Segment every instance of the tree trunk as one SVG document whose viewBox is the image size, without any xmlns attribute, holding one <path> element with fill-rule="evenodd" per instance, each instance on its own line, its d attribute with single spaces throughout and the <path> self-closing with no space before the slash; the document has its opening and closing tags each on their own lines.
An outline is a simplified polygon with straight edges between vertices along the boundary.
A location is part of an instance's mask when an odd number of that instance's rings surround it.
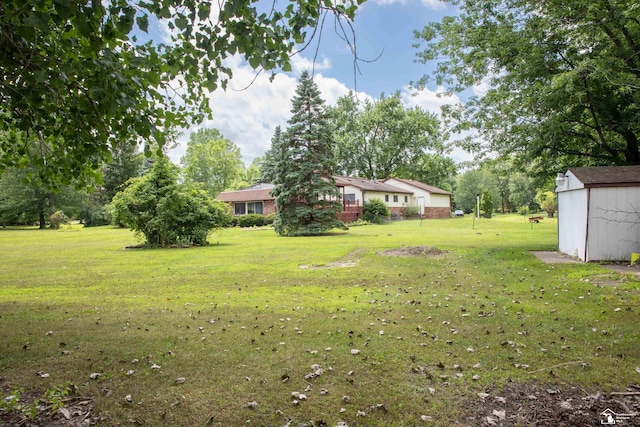
<svg viewBox="0 0 640 427">
<path fill-rule="evenodd" d="M 39 229 L 45 229 L 46 227 L 45 215 L 44 212 L 40 212 L 39 215 Z"/>
<path fill-rule="evenodd" d="M 627 164 L 632 165 L 636 165 L 640 164 L 640 156 L 638 140 L 635 134 L 632 131 L 628 130 L 623 133 L 626 142 L 625 157 Z"/>
</svg>

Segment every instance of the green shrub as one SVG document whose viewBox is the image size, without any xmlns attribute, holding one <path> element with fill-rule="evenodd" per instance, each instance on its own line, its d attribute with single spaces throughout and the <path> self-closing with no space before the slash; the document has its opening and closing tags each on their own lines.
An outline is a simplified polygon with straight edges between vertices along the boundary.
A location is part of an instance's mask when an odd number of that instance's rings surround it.
<svg viewBox="0 0 640 427">
<path fill-rule="evenodd" d="M 214 199 L 201 187 L 190 184 L 179 184 L 177 167 L 169 162 L 164 156 L 156 161 L 148 174 L 131 180 L 127 189 L 115 195 L 111 204 L 113 208 L 113 220 L 115 224 L 126 224 L 139 235 L 144 236 L 147 246 L 156 247 L 166 247 L 178 245 L 204 245 L 208 234 L 211 230 L 225 226 L 230 220 L 230 207 L 223 202 Z"/>
<path fill-rule="evenodd" d="M 419 217 L 420 211 L 420 207 L 414 206 L 407 206 L 409 207 L 405 207 L 404 211 L 406 219 L 407 218 L 412 218 Z"/>
<path fill-rule="evenodd" d="M 56 211 L 56 212 L 50 215 L 49 220 L 50 228 L 55 229 L 59 229 L 61 225 L 67 222 L 67 218 L 66 217 L 62 211 Z"/>
<path fill-rule="evenodd" d="M 518 213 L 521 215 L 527 215 L 531 213 L 531 212 L 528 206 L 522 206 L 518 208 Z"/>
<path fill-rule="evenodd" d="M 266 224 L 264 216 L 259 214 L 248 214 L 238 218 L 238 226 L 243 227 L 250 227 L 263 226 Z"/>
<path fill-rule="evenodd" d="M 274 214 L 270 214 L 265 217 L 265 225 L 272 225 L 275 220 L 277 216 L 277 214 L 273 213 Z"/>
<path fill-rule="evenodd" d="M 482 194 L 480 202 L 480 209 L 483 214 L 484 218 L 490 218 L 492 217 L 493 207 L 493 203 L 490 192 L 484 191 Z"/>
<path fill-rule="evenodd" d="M 112 223 L 112 219 L 111 212 L 108 206 L 95 206 L 93 207 L 84 209 L 81 213 L 82 221 L 85 227 L 100 226 L 108 225 Z"/>
<path fill-rule="evenodd" d="M 383 201 L 379 199 L 373 199 L 370 201 L 365 203 L 363 207 L 363 219 L 370 222 L 379 224 L 387 221 L 390 215 L 389 209 Z"/>
</svg>

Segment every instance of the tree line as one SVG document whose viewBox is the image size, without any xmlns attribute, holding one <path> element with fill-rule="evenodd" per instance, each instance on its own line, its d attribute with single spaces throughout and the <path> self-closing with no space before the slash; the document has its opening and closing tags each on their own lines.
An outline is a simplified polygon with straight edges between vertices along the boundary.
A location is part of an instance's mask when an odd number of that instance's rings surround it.
<svg viewBox="0 0 640 427">
<path fill-rule="evenodd" d="M 175 129 L 199 123 L 211 113 L 206 94 L 226 85 L 232 74 L 223 59 L 239 52 L 255 70 L 291 71 L 290 57 L 317 32 L 311 31 L 333 17 L 338 29 L 351 24 L 359 2 L 310 1 L 276 3 L 268 14 L 244 2 L 209 3 L 179 0 L 76 2 L 61 0 L 7 0 L 0 3 L 0 180 L 1 221 L 45 224 L 47 213 L 57 209 L 93 222 L 106 213 L 101 209 L 123 183 L 119 158 L 138 157 L 137 148 L 142 143 L 146 155 L 132 161 L 138 174 L 153 167 L 149 153 L 159 153 L 175 136 Z M 640 10 L 633 0 L 558 1 L 504 0 L 448 1 L 457 6 L 457 12 L 416 32 L 418 61 L 435 65 L 435 71 L 413 84 L 418 89 L 434 83 L 462 99 L 460 104 L 443 107 L 441 123 L 422 111 L 403 107 L 397 95 L 362 102 L 349 95 L 327 110 L 332 128 L 337 172 L 375 178 L 395 175 L 417 179 L 445 189 L 456 190 L 456 203 L 466 207 L 463 175 L 492 173 L 497 184 L 481 189 L 504 211 L 542 203 L 544 198 L 527 189 L 532 179 L 536 190 L 549 190 L 548 178 L 573 166 L 640 164 Z M 467 133 L 456 145 L 476 154 L 476 167 L 482 160 L 495 159 L 479 170 L 468 171 L 454 181 L 455 166 L 445 157 L 452 144 L 445 136 L 458 131 Z M 169 27 L 171 42 L 147 41 L 149 28 Z M 231 181 L 250 183 L 259 171 L 248 167 Z M 235 185 L 221 180 L 210 182 L 209 194 Z M 217 152 L 234 153 L 234 146 L 220 144 Z M 184 164 L 185 176 L 201 172 Z M 217 155 L 200 146 L 198 156 Z M 266 173 L 269 157 L 267 152 L 260 173 Z"/>
</svg>

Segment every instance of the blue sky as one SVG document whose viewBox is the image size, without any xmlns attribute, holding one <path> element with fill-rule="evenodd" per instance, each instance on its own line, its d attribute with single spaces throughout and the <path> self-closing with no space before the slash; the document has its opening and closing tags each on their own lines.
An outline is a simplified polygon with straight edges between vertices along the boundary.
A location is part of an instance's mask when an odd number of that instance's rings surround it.
<svg viewBox="0 0 640 427">
<path fill-rule="evenodd" d="M 326 21 L 315 62 L 314 80 L 327 104 L 333 105 L 339 97 L 357 89 L 359 98 L 379 98 L 382 93 L 389 95 L 399 90 L 406 106 L 419 106 L 437 114 L 442 103 L 453 102 L 458 98 L 443 98 L 436 96 L 437 88 L 432 86 L 414 96 L 408 85 L 431 71 L 433 66 L 415 63 L 417 50 L 412 45 L 415 41 L 413 34 L 414 30 L 420 30 L 430 21 L 440 21 L 443 16 L 456 13 L 451 6 L 438 0 L 369 0 L 359 8 L 354 24 L 358 56 L 365 60 L 372 60 L 382 54 L 376 61 L 358 63 L 360 72 L 354 78 L 353 57 L 346 44 L 335 35 L 333 17 Z M 244 162 L 248 165 L 255 157 L 262 156 L 270 146 L 270 140 L 276 126 L 286 127 L 299 74 L 305 69 L 311 69 L 316 49 L 315 41 L 308 49 L 292 58 L 293 69 L 291 73 L 278 74 L 273 82 L 269 82 L 269 73 L 263 73 L 255 79 L 255 72 L 238 56 L 228 62 L 235 74 L 226 91 L 218 90 L 210 94 L 209 98 L 213 113 L 213 119 L 205 122 L 198 128 L 216 128 L 240 148 Z M 178 147 L 170 151 L 169 157 L 178 164 L 193 128 L 185 130 L 179 141 Z M 450 155 L 455 161 L 469 160 L 469 155 L 456 149 Z"/>
</svg>

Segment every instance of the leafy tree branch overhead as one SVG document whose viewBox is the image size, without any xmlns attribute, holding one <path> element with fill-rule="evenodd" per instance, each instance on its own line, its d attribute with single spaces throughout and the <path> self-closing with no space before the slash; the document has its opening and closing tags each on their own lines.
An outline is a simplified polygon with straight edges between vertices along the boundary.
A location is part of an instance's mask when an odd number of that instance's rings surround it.
<svg viewBox="0 0 640 427">
<path fill-rule="evenodd" d="M 460 6 L 460 14 L 429 25 L 415 35 L 421 42 L 418 56 L 422 62 L 437 61 L 437 69 L 433 76 L 425 76 L 419 84 L 425 84 L 432 78 L 453 92 L 461 92 L 481 85 L 488 88 L 470 97 L 463 110 L 450 108 L 448 117 L 460 129 L 478 128 L 482 139 L 468 140 L 466 146 L 481 154 L 515 155 L 520 164 L 545 164 L 547 172 L 551 169 L 563 170 L 567 165 L 640 164 L 640 11 L 635 0 L 595 0 L 586 2 L 581 0 L 480 0 L 476 1 L 451 1 Z"/>
<path fill-rule="evenodd" d="M 327 14 L 349 21 L 355 16 L 356 2 L 313 1 L 260 4 L 256 1 L 234 0 L 219 3 L 189 0 L 112 0 L 85 2 L 66 0 L 5 0 L 0 3 L 0 131 L 18 130 L 26 136 L 18 139 L 3 138 L 0 142 L 0 169 L 27 163 L 38 166 L 45 180 L 88 183 L 94 179 L 103 161 L 111 158 L 111 151 L 120 144 L 134 144 L 142 140 L 154 142 L 158 148 L 164 146 L 170 129 L 200 121 L 210 113 L 205 93 L 226 85 L 232 72 L 224 63 L 225 58 L 240 53 L 254 69 L 291 70 L 290 57 L 307 37 L 307 32 L 316 27 Z M 162 24 L 171 30 L 171 41 L 140 41 L 148 30 Z"/>
</svg>

